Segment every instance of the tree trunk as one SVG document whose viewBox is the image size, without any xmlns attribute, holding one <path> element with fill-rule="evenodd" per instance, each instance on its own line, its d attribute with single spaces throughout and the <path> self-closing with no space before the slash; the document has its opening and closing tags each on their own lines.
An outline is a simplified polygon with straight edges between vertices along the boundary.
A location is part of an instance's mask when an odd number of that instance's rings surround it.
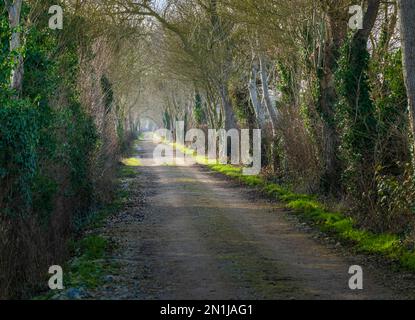
<svg viewBox="0 0 415 320">
<path fill-rule="evenodd" d="M 267 131 L 266 136 L 270 143 L 270 151 L 271 163 L 273 172 L 278 173 L 280 170 L 280 155 L 277 150 L 280 143 L 280 138 L 277 131 L 278 125 L 278 116 L 277 112 L 272 103 L 269 93 L 268 75 L 265 57 L 261 53 L 259 56 L 260 68 L 261 82 L 263 94 L 263 98 L 266 109 L 270 118 L 271 132 Z"/>
<path fill-rule="evenodd" d="M 363 28 L 358 31 L 355 35 L 353 41 L 356 42 L 360 42 L 366 46 L 370 35 L 374 27 L 378 13 L 380 8 L 380 4 L 381 0 L 368 0 L 368 7 L 364 16 L 363 21 Z"/>
<path fill-rule="evenodd" d="M 250 95 L 251 101 L 254 108 L 255 113 L 259 127 L 260 129 L 264 128 L 265 118 L 264 111 L 263 113 L 263 108 L 259 99 L 258 98 L 257 82 L 258 66 L 256 59 L 254 58 L 251 65 L 251 75 L 249 81 L 248 88 Z"/>
<path fill-rule="evenodd" d="M 237 127 L 231 101 L 229 95 L 228 89 L 226 85 L 222 85 L 220 89 L 220 93 L 223 107 L 224 113 L 225 130 L 236 129 L 237 129 Z"/>
<path fill-rule="evenodd" d="M 410 122 L 413 137 L 415 140 L 415 32 L 415 0 L 399 0 L 400 24 L 402 39 L 403 68 L 404 72 L 405 83 L 407 91 Z"/>
<path fill-rule="evenodd" d="M 23 57 L 21 51 L 22 44 L 21 43 L 21 33 L 18 29 L 20 22 L 20 18 L 22 3 L 23 0 L 19 0 L 9 1 L 5 1 L 8 13 L 9 25 L 12 32 L 10 42 L 10 52 L 16 55 L 11 73 L 11 77 L 10 88 L 16 91 L 19 96 L 22 89 L 24 66 Z"/>
<path fill-rule="evenodd" d="M 335 87 L 334 75 L 337 69 L 337 64 L 340 54 L 340 49 L 344 43 L 347 35 L 347 20 L 348 18 L 347 11 L 339 11 L 337 7 L 338 3 L 333 3 L 327 10 L 327 30 L 324 44 L 322 50 L 322 65 L 319 66 L 318 75 L 320 87 L 320 92 L 318 104 L 319 112 L 323 127 L 323 138 L 322 142 L 324 166 L 321 181 L 322 189 L 329 193 L 336 193 L 338 188 L 340 177 L 340 161 L 337 154 L 339 139 L 334 117 L 334 110 L 338 99 Z"/>
<path fill-rule="evenodd" d="M 278 118 L 277 113 L 272 103 L 269 93 L 268 77 L 266 64 L 264 56 L 261 54 L 259 55 L 260 65 L 260 70 L 262 87 L 265 106 L 271 119 L 272 133 L 275 138 L 276 135 L 276 131 Z"/>
</svg>

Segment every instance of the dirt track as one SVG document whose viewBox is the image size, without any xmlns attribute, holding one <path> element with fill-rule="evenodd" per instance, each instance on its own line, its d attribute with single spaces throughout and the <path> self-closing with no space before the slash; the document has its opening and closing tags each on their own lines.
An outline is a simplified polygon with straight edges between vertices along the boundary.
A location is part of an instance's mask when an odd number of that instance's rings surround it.
<svg viewBox="0 0 415 320">
<path fill-rule="evenodd" d="M 365 257 L 348 255 L 315 239 L 315 232 L 302 231 L 297 222 L 292 220 L 282 206 L 259 197 L 253 191 L 237 185 L 200 166 L 154 166 L 151 159 L 154 146 L 151 142 L 142 142 L 136 153 L 143 163 L 137 170 L 137 176 L 130 180 L 131 187 L 137 188 L 137 199 L 145 197 L 146 203 L 142 204 L 133 199 L 128 208 L 110 221 L 103 232 L 118 244 L 112 258 L 121 263 L 122 267 L 119 275 L 93 293 L 93 298 L 108 299 L 383 299 L 404 298 L 401 291 L 409 291 L 392 289 L 386 282 L 392 282 L 387 275 L 370 265 Z M 364 290 L 351 291 L 348 286 L 348 267 L 355 264 L 362 265 L 364 272 Z"/>
</svg>

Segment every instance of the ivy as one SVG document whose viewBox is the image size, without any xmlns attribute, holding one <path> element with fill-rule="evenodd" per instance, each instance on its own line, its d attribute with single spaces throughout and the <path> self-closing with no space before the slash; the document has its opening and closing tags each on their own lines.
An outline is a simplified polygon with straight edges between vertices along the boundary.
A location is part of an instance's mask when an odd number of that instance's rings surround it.
<svg viewBox="0 0 415 320">
<path fill-rule="evenodd" d="M 205 113 L 203 108 L 202 99 L 199 93 L 198 92 L 195 96 L 194 109 L 194 114 L 195 120 L 198 125 L 204 124 L 206 120 L 206 118 Z"/>
<path fill-rule="evenodd" d="M 341 138 L 340 150 L 342 159 L 346 166 L 343 176 L 346 188 L 352 196 L 359 198 L 363 197 L 365 191 L 370 190 L 368 186 L 372 180 L 374 167 L 374 157 L 377 133 L 377 120 L 375 114 L 375 106 L 371 99 L 370 92 L 370 87 L 368 79 L 369 60 L 370 56 L 366 48 L 366 44 L 356 41 L 350 38 L 341 49 L 339 64 L 336 74 L 336 83 L 339 100 L 336 109 L 336 117 L 341 133 Z"/>
<path fill-rule="evenodd" d="M 2 205 L 2 214 L 15 215 L 18 213 L 18 207 L 29 209 L 32 202 L 32 182 L 36 173 L 37 165 L 37 158 L 36 149 L 38 145 L 39 138 L 38 125 L 38 110 L 34 108 L 28 100 L 3 100 L 0 109 L 0 180 L 3 182 L 1 187 L 3 199 L 6 205 Z"/>
</svg>

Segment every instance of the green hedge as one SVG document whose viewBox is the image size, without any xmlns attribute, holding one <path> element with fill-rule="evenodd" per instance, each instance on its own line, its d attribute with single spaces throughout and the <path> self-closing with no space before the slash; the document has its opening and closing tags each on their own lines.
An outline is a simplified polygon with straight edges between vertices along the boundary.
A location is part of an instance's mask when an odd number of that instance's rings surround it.
<svg viewBox="0 0 415 320">
<path fill-rule="evenodd" d="M 0 179 L 2 186 L 3 200 L 7 205 L 2 207 L 2 212 L 11 215 L 16 214 L 16 209 L 18 204 L 24 207 L 30 206 L 32 202 L 32 195 L 31 186 L 36 173 L 37 165 L 37 148 L 39 139 L 38 116 L 38 110 L 32 106 L 30 102 L 26 100 L 12 100 L 4 101 L 0 109 Z"/>
</svg>

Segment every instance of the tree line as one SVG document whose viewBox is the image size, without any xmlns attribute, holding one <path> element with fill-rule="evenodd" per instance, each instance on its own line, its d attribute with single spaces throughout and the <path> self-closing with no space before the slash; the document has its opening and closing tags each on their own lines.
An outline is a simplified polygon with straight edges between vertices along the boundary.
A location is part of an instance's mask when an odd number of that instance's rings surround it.
<svg viewBox="0 0 415 320">
<path fill-rule="evenodd" d="M 156 53 L 153 59 L 156 76 L 150 76 L 147 80 L 160 85 L 164 124 L 173 130 L 176 119 L 185 121 L 188 127 L 213 128 L 261 128 L 263 133 L 263 175 L 271 180 L 290 187 L 296 191 L 316 194 L 328 204 L 353 216 L 361 226 L 375 232 L 389 232 L 399 234 L 409 243 L 413 242 L 413 216 L 415 207 L 414 166 L 414 37 L 413 33 L 415 9 L 413 1 L 293 0 L 286 1 L 276 0 L 175 0 L 155 7 L 152 2 L 117 1 L 113 13 L 121 12 L 127 16 L 145 16 L 154 23 L 151 28 L 154 39 L 151 50 Z M 360 28 L 350 28 L 351 8 L 361 7 Z M 173 90 L 173 86 L 183 87 L 183 91 Z M 109 7 L 114 6 L 114 1 L 106 1 Z"/>
<path fill-rule="evenodd" d="M 414 180 L 415 88 L 415 3 L 411 0 L 165 0 L 37 1 L 7 0 L 0 4 L 0 31 L 2 46 L 0 61 L 0 209 L 0 256 L 9 258 L 0 260 L 0 296 L 21 295 L 38 283 L 50 262 L 64 259 L 67 255 L 67 240 L 90 211 L 110 199 L 118 157 L 139 125 L 139 118 L 150 109 L 159 115 L 166 127 L 173 130 L 176 120 L 184 121 L 186 127 L 263 129 L 263 161 L 261 174 L 269 180 L 289 187 L 297 192 L 316 194 L 329 206 L 353 216 L 360 226 L 373 231 L 399 234 L 408 246 L 414 245 L 415 184 Z M 64 26 L 62 30 L 49 30 L 48 25 L 48 7 L 58 4 L 64 8 Z M 357 5 L 362 7 L 361 29 L 350 28 L 350 8 Z"/>
</svg>

